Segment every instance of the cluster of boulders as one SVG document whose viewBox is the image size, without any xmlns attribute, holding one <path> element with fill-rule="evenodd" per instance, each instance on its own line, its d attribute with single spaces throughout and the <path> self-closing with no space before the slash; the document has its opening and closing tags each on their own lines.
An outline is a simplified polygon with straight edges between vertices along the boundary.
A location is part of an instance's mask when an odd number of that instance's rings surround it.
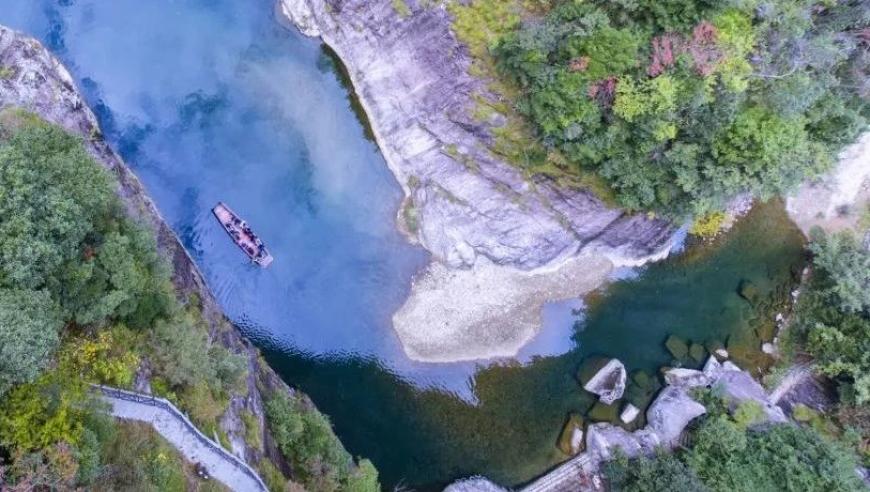
<svg viewBox="0 0 870 492">
<path fill-rule="evenodd" d="M 714 356 L 710 356 L 702 370 L 675 368 L 667 370 L 664 375 L 667 385 L 658 395 L 646 412 L 647 426 L 631 433 L 621 427 L 605 423 L 590 424 L 586 431 L 586 452 L 595 462 L 610 459 L 617 448 L 629 457 L 652 452 L 659 447 L 675 447 L 683 431 L 690 422 L 706 412 L 705 407 L 693 399 L 692 390 L 696 388 L 716 388 L 732 409 L 747 401 L 752 401 L 760 405 L 767 419 L 773 422 L 786 422 L 787 418 L 779 407 L 770 402 L 764 389 L 751 375 L 729 361 L 721 362 Z"/>
<path fill-rule="evenodd" d="M 584 427 L 583 417 L 573 414 L 569 418 L 558 444 L 566 454 L 575 455 L 572 459 L 530 485 L 526 490 L 560 490 L 557 485 L 582 479 L 596 478 L 600 463 L 613 458 L 618 451 L 628 457 L 653 454 L 658 448 L 672 448 L 678 445 L 681 436 L 691 421 L 706 413 L 706 408 L 693 398 L 694 390 L 700 388 L 715 389 L 732 411 L 746 402 L 753 402 L 761 407 L 767 421 L 778 423 L 788 422 L 785 413 L 770 400 L 763 387 L 748 373 L 724 357 L 728 354 L 723 350 L 709 357 L 702 369 L 672 368 L 664 372 L 665 387 L 658 393 L 646 411 L 646 426 L 630 432 L 629 425 L 617 425 L 608 422 L 590 423 Z M 586 390 L 599 396 L 599 404 L 611 405 L 622 398 L 626 387 L 627 376 L 624 365 L 616 359 L 596 362 L 593 370 L 581 371 L 581 380 Z M 451 492 L 483 491 L 488 492 L 501 490 L 481 477 L 455 483 L 447 488 Z M 619 420 L 624 424 L 632 423 L 639 415 L 641 410 L 630 403 L 623 405 Z M 601 486 L 592 486 L 582 490 L 598 490 Z"/>
</svg>

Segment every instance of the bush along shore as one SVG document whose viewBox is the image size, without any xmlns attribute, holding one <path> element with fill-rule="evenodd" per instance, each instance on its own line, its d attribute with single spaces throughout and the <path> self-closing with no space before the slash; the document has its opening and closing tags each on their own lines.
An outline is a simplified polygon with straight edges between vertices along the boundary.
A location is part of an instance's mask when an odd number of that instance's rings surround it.
<svg viewBox="0 0 870 492">
<path fill-rule="evenodd" d="M 319 413 L 307 397 L 287 387 L 221 313 L 194 264 L 151 203 L 137 179 L 102 140 L 96 122 L 62 65 L 35 41 L 0 26 L 0 64 L 5 74 L 0 88 L 0 341 L 0 488 L 14 490 L 86 488 L 92 490 L 219 490 L 217 483 L 197 481 L 195 469 L 147 426 L 113 421 L 88 386 L 92 382 L 161 395 L 183 410 L 197 427 L 257 469 L 271 490 L 379 490 L 376 469 L 366 460 L 355 462 L 337 439 L 327 418 Z"/>
</svg>

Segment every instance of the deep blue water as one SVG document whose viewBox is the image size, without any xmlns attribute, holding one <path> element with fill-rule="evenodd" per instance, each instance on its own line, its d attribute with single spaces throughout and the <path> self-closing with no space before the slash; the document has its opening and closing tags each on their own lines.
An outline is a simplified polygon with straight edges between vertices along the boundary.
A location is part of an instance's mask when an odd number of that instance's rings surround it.
<svg viewBox="0 0 870 492">
<path fill-rule="evenodd" d="M 427 262 L 427 253 L 406 243 L 393 226 L 402 192 L 352 110 L 351 101 L 332 63 L 319 44 L 280 26 L 273 15 L 273 0 L 0 0 L 0 22 L 38 37 L 66 63 L 97 115 L 109 141 L 135 170 L 202 270 L 226 312 L 264 351 L 268 360 L 290 384 L 301 387 L 333 420 L 337 432 L 352 453 L 372 458 L 388 487 L 400 483 L 428 489 L 468 474 L 486 474 L 508 485 L 526 481 L 560 458 L 553 445 L 567 411 L 582 411 L 592 401 L 580 390 L 573 374 L 587 354 L 621 356 L 631 368 L 653 369 L 670 361 L 660 342 L 670 333 L 723 339 L 752 320 L 752 314 L 734 292 L 743 277 L 776 285 L 800 255 L 795 237 L 772 243 L 763 234 L 771 222 L 782 228 L 781 212 L 769 211 L 751 220 L 719 247 L 655 266 L 608 289 L 609 295 L 595 300 L 579 333 L 574 331 L 576 301 L 547 307 L 544 331 L 521 353 L 522 364 L 419 364 L 406 359 L 391 328 L 390 317 L 406 296 L 412 275 Z M 241 214 L 264 239 L 277 260 L 267 270 L 250 265 L 209 213 L 219 199 Z"/>
</svg>

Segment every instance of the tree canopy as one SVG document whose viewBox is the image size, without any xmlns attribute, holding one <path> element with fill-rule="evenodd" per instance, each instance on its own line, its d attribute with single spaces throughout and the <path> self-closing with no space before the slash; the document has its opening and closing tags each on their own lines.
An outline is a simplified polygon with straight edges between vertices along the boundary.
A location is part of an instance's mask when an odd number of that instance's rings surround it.
<svg viewBox="0 0 870 492">
<path fill-rule="evenodd" d="M 47 290 L 59 305 L 62 318 L 81 324 L 91 324 L 118 318 L 138 327 L 145 327 L 171 307 L 174 300 L 164 263 L 159 259 L 152 234 L 127 219 L 114 193 L 115 183 L 111 176 L 88 155 L 79 140 L 55 126 L 36 121 L 8 123 L 15 118 L 6 113 L 0 134 L 7 136 L 0 143 L 0 281 L 0 287 L 34 290 Z"/>
<path fill-rule="evenodd" d="M 543 143 L 561 154 L 578 172 L 593 172 L 606 179 L 622 205 L 631 209 L 649 209 L 674 216 L 701 215 L 721 210 L 732 196 L 745 191 L 763 199 L 779 193 L 828 168 L 837 149 L 865 128 L 868 115 L 868 40 L 861 34 L 868 23 L 866 2 L 858 0 L 818 1 L 694 0 L 650 0 L 582 1 L 550 1 L 551 9 L 542 19 L 528 20 L 496 42 L 494 52 L 502 73 L 522 90 L 516 107 L 532 121 Z"/>
<path fill-rule="evenodd" d="M 0 288 L 0 353 L 0 399 L 13 385 L 33 381 L 50 360 L 59 343 L 59 331 L 62 325 L 57 306 L 45 290 L 36 291 L 16 290 Z"/>
<path fill-rule="evenodd" d="M 801 296 L 798 305 L 794 331 L 801 345 L 814 357 L 817 369 L 838 382 L 844 403 L 862 405 L 870 404 L 870 251 L 862 247 L 851 233 L 845 232 L 828 235 L 817 229 L 813 231 L 810 248 L 814 255 L 813 263 L 815 268 L 811 281 Z"/>
</svg>

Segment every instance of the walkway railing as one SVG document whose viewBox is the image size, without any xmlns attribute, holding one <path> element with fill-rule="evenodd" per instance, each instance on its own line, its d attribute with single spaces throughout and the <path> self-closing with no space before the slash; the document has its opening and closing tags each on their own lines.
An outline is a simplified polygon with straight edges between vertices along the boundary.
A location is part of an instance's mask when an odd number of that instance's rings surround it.
<svg viewBox="0 0 870 492">
<path fill-rule="evenodd" d="M 128 401 L 161 409 L 167 412 L 176 420 L 181 422 L 187 430 L 195 436 L 200 443 L 221 456 L 232 465 L 254 480 L 260 486 L 262 491 L 268 492 L 268 489 L 257 473 L 245 462 L 203 434 L 197 427 L 192 424 L 185 414 L 169 401 L 163 398 L 101 385 L 92 385 L 92 387 L 100 391 L 103 395 L 113 398 Z"/>
</svg>

